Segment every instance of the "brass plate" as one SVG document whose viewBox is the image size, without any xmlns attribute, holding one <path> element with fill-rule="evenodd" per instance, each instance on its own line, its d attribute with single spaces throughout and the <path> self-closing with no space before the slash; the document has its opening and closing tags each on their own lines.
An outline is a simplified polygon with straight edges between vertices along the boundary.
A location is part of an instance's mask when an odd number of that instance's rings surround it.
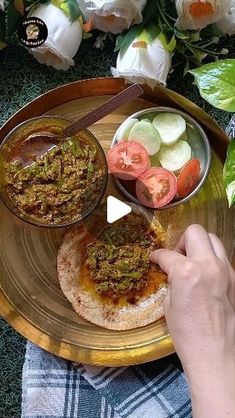
<svg viewBox="0 0 235 418">
<path fill-rule="evenodd" d="M 46 229 L 28 225 L 17 219 L 0 203 L 0 312 L 11 325 L 25 337 L 52 353 L 71 360 L 98 365 L 115 366 L 135 364 L 152 360 L 168 355 L 174 351 L 164 318 L 151 325 L 131 331 L 117 332 L 109 331 L 86 322 L 79 318 L 61 292 L 56 273 L 56 254 L 64 231 Z M 206 128 L 212 143 L 219 154 L 213 153 L 212 167 L 207 181 L 198 195 L 185 204 L 172 209 L 161 211 L 157 214 L 163 226 L 173 228 L 175 240 L 187 225 L 197 222 L 214 232 L 223 240 L 230 258 L 233 256 L 235 230 L 234 221 L 234 210 L 229 210 L 221 180 L 222 172 L 222 163 L 227 145 L 227 137 L 207 114 L 183 97 L 159 86 L 154 93 L 149 90 L 145 91 L 145 99 L 138 99 L 123 107 L 92 126 L 91 130 L 100 141 L 105 150 L 109 148 L 114 132 L 122 121 L 130 114 L 153 105 L 167 105 L 183 109 L 196 117 Z M 110 78 L 80 81 L 57 88 L 39 97 L 16 113 L 0 130 L 0 142 L 12 128 L 25 119 L 45 113 L 59 115 L 73 120 L 85 114 L 124 88 L 123 80 Z M 119 192 L 110 183 L 107 192 L 119 196 Z"/>
</svg>

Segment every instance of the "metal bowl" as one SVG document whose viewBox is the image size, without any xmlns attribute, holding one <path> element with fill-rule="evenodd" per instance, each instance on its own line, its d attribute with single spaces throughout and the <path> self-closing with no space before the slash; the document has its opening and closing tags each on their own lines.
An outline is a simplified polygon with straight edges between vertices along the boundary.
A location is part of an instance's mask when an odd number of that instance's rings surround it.
<svg viewBox="0 0 235 418">
<path fill-rule="evenodd" d="M 98 140 L 96 138 L 89 130 L 85 129 L 80 132 L 78 137 L 85 142 L 90 144 L 95 147 L 102 171 L 102 186 L 99 194 L 96 199 L 94 199 L 89 207 L 77 216 L 77 218 L 70 221 L 54 223 L 43 223 L 33 218 L 33 216 L 24 214 L 19 210 L 10 197 L 8 193 L 7 186 L 5 182 L 4 167 L 5 163 L 9 161 L 9 156 L 12 150 L 25 140 L 25 138 L 35 132 L 39 133 L 45 131 L 47 127 L 52 127 L 60 132 L 72 122 L 70 120 L 56 116 L 41 116 L 26 120 L 14 128 L 4 139 L 0 145 L 0 198 L 9 210 L 20 219 L 33 225 L 49 228 L 54 227 L 65 227 L 81 221 L 90 214 L 91 214 L 101 201 L 106 189 L 108 177 L 108 172 L 107 163 L 104 151 Z"/>
<path fill-rule="evenodd" d="M 211 160 L 211 150 L 208 138 L 205 132 L 198 122 L 186 113 L 176 109 L 168 107 L 154 107 L 139 111 L 129 116 L 127 119 L 136 118 L 140 120 L 146 118 L 153 119 L 157 114 L 167 112 L 175 113 L 181 115 L 186 120 L 187 128 L 187 134 L 188 138 L 187 141 L 191 147 L 193 152 L 193 157 L 198 159 L 200 161 L 201 169 L 199 181 L 195 188 L 194 188 L 190 194 L 183 198 L 176 198 L 170 203 L 158 209 L 172 208 L 188 201 L 198 193 L 206 179 L 210 168 Z M 135 203 L 140 204 L 140 203 L 135 194 L 128 191 L 121 180 L 113 176 L 115 183 L 122 193 L 130 200 Z M 112 140 L 111 149 L 117 142 L 118 130 L 117 130 Z"/>
</svg>

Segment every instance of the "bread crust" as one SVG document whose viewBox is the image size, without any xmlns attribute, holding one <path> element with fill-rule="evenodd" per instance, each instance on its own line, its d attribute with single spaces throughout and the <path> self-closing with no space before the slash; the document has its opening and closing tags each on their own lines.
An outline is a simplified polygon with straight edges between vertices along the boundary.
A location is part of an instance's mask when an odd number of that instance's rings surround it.
<svg viewBox="0 0 235 418">
<path fill-rule="evenodd" d="M 159 286 L 156 293 L 140 299 L 134 304 L 127 304 L 124 306 L 120 306 L 112 304 L 104 304 L 101 299 L 85 289 L 81 285 L 81 277 L 80 277 L 82 258 L 82 253 L 84 249 L 84 244 L 86 240 L 87 232 L 84 226 L 80 225 L 70 228 L 65 234 L 58 253 L 57 264 L 57 268 L 60 286 L 64 294 L 71 304 L 73 308 L 82 318 L 102 327 L 113 330 L 126 330 L 144 326 L 150 324 L 163 316 L 163 301 L 167 292 L 167 285 Z M 155 219 L 152 223 L 153 227 L 157 230 L 163 246 L 165 234 L 160 224 Z"/>
</svg>

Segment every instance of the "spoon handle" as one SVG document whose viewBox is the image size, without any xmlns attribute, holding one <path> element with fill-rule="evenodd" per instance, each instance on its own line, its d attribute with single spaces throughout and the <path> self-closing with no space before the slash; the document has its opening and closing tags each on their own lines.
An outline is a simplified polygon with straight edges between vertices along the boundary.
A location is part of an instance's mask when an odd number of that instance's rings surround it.
<svg viewBox="0 0 235 418">
<path fill-rule="evenodd" d="M 134 99 L 141 95 L 143 91 L 142 87 L 138 84 L 134 84 L 119 93 L 99 107 L 95 109 L 80 119 L 76 121 L 63 130 L 62 134 L 58 136 L 61 139 L 72 136 L 73 135 L 95 123 L 121 106 Z"/>
</svg>

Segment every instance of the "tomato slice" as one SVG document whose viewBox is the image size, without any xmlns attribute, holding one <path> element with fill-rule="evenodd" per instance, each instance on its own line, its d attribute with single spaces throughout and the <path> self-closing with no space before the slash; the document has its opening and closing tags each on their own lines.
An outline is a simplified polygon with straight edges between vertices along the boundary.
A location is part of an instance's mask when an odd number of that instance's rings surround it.
<svg viewBox="0 0 235 418">
<path fill-rule="evenodd" d="M 181 170 L 177 180 L 177 190 L 179 197 L 183 198 L 184 197 L 188 195 L 195 187 L 198 182 L 200 174 L 200 161 L 197 159 L 193 159 L 186 163 L 185 165 Z"/>
<path fill-rule="evenodd" d="M 124 141 L 120 142 L 108 151 L 107 155 L 107 159 L 109 170 L 112 174 L 119 178 L 123 180 L 135 180 L 142 174 L 150 167 L 150 161 L 148 153 L 145 148 L 141 144 L 136 141 Z"/>
<path fill-rule="evenodd" d="M 176 177 L 173 173 L 166 169 L 159 167 L 157 168 L 152 168 L 148 170 L 143 174 L 139 178 L 136 183 L 136 194 L 139 201 L 142 205 L 152 208 L 159 208 L 169 203 L 173 199 L 176 194 L 177 188 L 177 181 Z"/>
</svg>

